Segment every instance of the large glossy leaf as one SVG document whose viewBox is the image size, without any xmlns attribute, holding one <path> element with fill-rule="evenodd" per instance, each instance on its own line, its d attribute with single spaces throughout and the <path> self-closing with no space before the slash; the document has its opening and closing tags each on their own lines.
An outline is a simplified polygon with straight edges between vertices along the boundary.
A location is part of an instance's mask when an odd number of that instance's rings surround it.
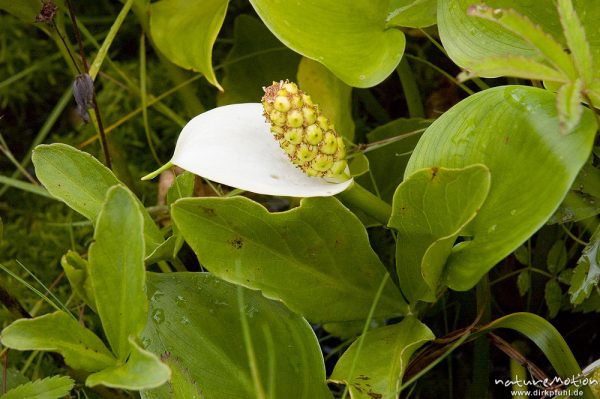
<svg viewBox="0 0 600 399">
<path fill-rule="evenodd" d="M 198 1 L 176 0 L 162 0 L 151 4 L 150 9 L 150 21 L 151 33 L 154 43 L 163 54 L 172 62 L 184 68 L 195 70 L 205 75 L 209 82 L 220 88 L 212 67 L 212 48 L 223 23 L 228 5 L 228 0 L 210 0 Z"/>
<path fill-rule="evenodd" d="M 332 399 L 325 383 L 325 370 L 318 343 L 310 326 L 304 319 L 277 302 L 265 299 L 260 293 L 227 283 L 207 273 L 181 273 L 159 274 L 148 273 L 148 295 L 151 299 L 151 313 L 144 335 L 144 341 L 148 349 L 162 356 L 173 371 L 173 379 L 167 385 L 157 390 L 142 392 L 145 399 L 160 399 L 168 397 L 185 399 L 196 398 L 235 398 L 244 399 L 257 397 L 250 361 L 241 318 L 245 318 L 254 355 L 253 362 L 259 383 L 268 398 L 305 399 Z"/>
<path fill-rule="evenodd" d="M 218 95 L 218 105 L 258 102 L 264 94 L 262 87 L 267 86 L 273 81 L 286 80 L 294 80 L 301 57 L 286 47 L 278 40 L 272 34 L 261 21 L 243 13 L 236 18 L 234 26 L 234 44 L 225 61 L 225 75 L 222 81 L 224 92 Z"/>
<path fill-rule="evenodd" d="M 352 399 L 394 399 L 398 397 L 403 376 L 411 356 L 416 350 L 426 342 L 435 339 L 434 335 L 429 328 L 414 317 L 407 317 L 399 323 L 375 329 L 368 332 L 363 337 L 356 340 L 340 358 L 330 378 L 334 382 L 349 384 L 349 389 Z"/>
<path fill-rule="evenodd" d="M 348 85 L 356 87 L 371 87 L 383 81 L 397 66 L 402 56 L 405 45 L 405 37 L 400 30 L 386 28 L 389 0 L 354 0 L 350 2 L 343 0 L 330 0 L 326 2 L 318 0 L 295 1 L 279 0 L 250 0 L 260 17 L 270 30 L 287 46 L 299 53 L 323 64 Z"/>
<path fill-rule="evenodd" d="M 469 8 L 467 12 L 469 16 L 481 18 L 498 24 L 505 29 L 515 34 L 527 43 L 546 60 L 570 79 L 575 79 L 577 75 L 573 61 L 563 49 L 563 45 L 545 31 L 538 25 L 534 24 L 530 19 L 512 9 L 498 9 L 485 5 L 476 5 Z"/>
<path fill-rule="evenodd" d="M 59 352 L 64 358 L 66 364 L 75 369 L 87 371 L 97 371 L 114 365 L 117 361 L 97 336 L 92 332 L 81 325 L 72 317 L 61 311 L 31 319 L 21 319 L 14 322 L 2 331 L 1 340 L 4 346 L 18 350 L 41 350 Z"/>
<path fill-rule="evenodd" d="M 434 301 L 439 287 L 444 281 L 444 266 L 458 235 L 464 232 L 465 227 L 475 216 L 487 197 L 490 186 L 490 172 L 484 165 L 473 165 L 462 169 L 448 169 L 436 167 L 418 170 L 399 185 L 394 196 L 393 212 L 388 225 L 398 231 L 396 246 L 396 268 L 401 288 L 405 296 L 412 302 L 419 300 Z"/>
<path fill-rule="evenodd" d="M 495 23 L 468 16 L 467 9 L 478 2 L 468 0 L 438 0 L 438 25 L 442 42 L 452 60 L 463 68 L 470 68 L 478 64 L 487 57 L 510 55 L 519 55 L 531 57 L 537 57 L 539 53 L 526 41 Z M 513 9 L 529 18 L 533 22 L 564 45 L 568 41 L 574 48 L 574 60 L 579 69 L 586 68 L 583 64 L 589 64 L 588 51 L 581 45 L 582 39 L 581 33 L 573 30 L 574 21 L 573 14 L 563 8 L 563 22 L 570 30 L 567 41 L 564 36 L 555 1 L 549 0 L 526 1 L 516 0 L 491 0 L 484 2 L 489 6 L 497 8 Z M 572 3 L 585 32 L 593 60 L 596 65 L 600 62 L 600 32 L 597 28 L 597 22 L 600 17 L 600 7 L 590 7 L 588 0 L 574 0 L 565 3 Z M 594 68 L 593 74 L 596 78 L 600 76 L 600 69 Z M 582 74 L 589 77 L 589 73 L 582 70 Z M 493 76 L 493 74 L 483 76 Z"/>
<path fill-rule="evenodd" d="M 51 194 L 64 202 L 70 207 L 95 223 L 109 188 L 120 183 L 113 173 L 96 159 L 89 154 L 64 144 L 56 143 L 49 145 L 40 145 L 35 148 L 32 156 L 32 160 L 35 167 L 37 177 Z M 146 254 L 150 254 L 164 240 L 158 228 L 148 213 L 143 209 Z"/>
<path fill-rule="evenodd" d="M 388 26 L 414 27 L 416 28 L 429 26 L 436 24 L 437 8 L 437 4 L 438 0 L 391 0 L 390 5 L 389 13 L 387 18 L 388 22 Z"/>
<path fill-rule="evenodd" d="M 314 102 L 319 105 L 321 112 L 328 117 L 335 126 L 337 132 L 350 141 L 353 141 L 355 125 L 352 116 L 351 98 L 352 92 L 352 88 L 340 80 L 326 68 L 321 64 L 308 58 L 303 58 L 300 63 L 298 69 L 298 83 L 300 87 L 305 93 L 309 94 Z"/>
<path fill-rule="evenodd" d="M 130 351 L 129 337 L 139 335 L 145 327 L 148 305 L 145 293 L 145 275 L 144 258 L 143 221 L 141 208 L 133 195 L 122 186 L 115 186 L 108 191 L 105 203 L 98 217 L 93 242 L 89 249 L 89 277 L 94 291 L 97 310 L 102 322 L 103 329 L 114 353 L 124 362 Z"/>
<path fill-rule="evenodd" d="M 260 289 L 267 297 L 281 300 L 289 307 L 315 322 L 326 322 L 360 320 L 366 318 L 378 288 L 384 278 L 386 270 L 370 247 L 366 231 L 360 221 L 334 198 L 311 198 L 302 200 L 301 206 L 290 211 L 272 214 L 260 205 L 246 198 L 207 198 L 178 200 L 172 207 L 172 217 L 187 241 L 197 255 L 202 265 L 219 277 L 254 289 Z M 386 317 L 405 313 L 406 306 L 393 284 L 388 283 L 375 311 L 375 317 Z"/>
<path fill-rule="evenodd" d="M 169 367 L 162 362 L 157 355 L 142 348 L 141 348 L 131 336 L 129 339 L 130 349 L 127 351 L 131 353 L 126 362 L 105 369 L 90 375 L 86 381 L 86 385 L 92 387 L 98 385 L 102 385 L 114 388 L 134 390 L 149 389 L 155 388 L 165 384 L 171 375 Z"/>
<path fill-rule="evenodd" d="M 488 167 L 493 177 L 489 195 L 478 215 L 471 223 L 468 234 L 473 238 L 456 245 L 447 263 L 448 284 L 451 288 L 461 290 L 469 289 L 500 260 L 512 252 L 549 219 L 561 202 L 590 153 L 596 128 L 590 112 L 585 112 L 580 123 L 570 135 L 560 134 L 554 95 L 544 90 L 517 86 L 505 86 L 483 91 L 460 102 L 430 126 L 415 149 L 406 169 L 406 177 L 421 168 L 434 167 L 461 168 L 474 163 L 482 163 Z"/>
<path fill-rule="evenodd" d="M 57 399 L 65 397 L 70 392 L 74 385 L 74 381 L 70 377 L 64 376 L 54 376 L 42 379 L 41 379 L 23 384 L 8 391 L 0 397 L 0 399 Z"/>
<path fill-rule="evenodd" d="M 468 68 L 473 64 L 487 57 L 504 55 L 537 57 L 538 53 L 528 42 L 491 21 L 487 21 L 467 15 L 467 9 L 478 2 L 470 0 L 438 0 L 438 24 L 441 40 L 451 59 L 461 67 Z M 492 7 L 513 9 L 528 17 L 535 23 L 543 26 L 545 30 L 559 39 L 561 30 L 560 24 L 554 2 L 550 0 L 529 1 L 525 2 L 518 0 L 492 0 L 485 3 Z"/>
</svg>

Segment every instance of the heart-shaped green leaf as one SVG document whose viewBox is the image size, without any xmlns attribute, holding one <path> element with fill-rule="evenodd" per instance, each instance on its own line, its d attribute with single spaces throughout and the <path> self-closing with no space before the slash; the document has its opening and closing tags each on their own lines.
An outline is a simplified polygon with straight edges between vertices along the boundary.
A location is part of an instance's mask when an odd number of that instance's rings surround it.
<svg viewBox="0 0 600 399">
<path fill-rule="evenodd" d="M 560 204 L 591 151 L 596 128 L 591 112 L 584 112 L 580 123 L 569 136 L 560 134 L 555 95 L 547 91 L 530 87 L 506 86 L 483 91 L 460 102 L 430 126 L 415 149 L 407 166 L 405 176 L 409 176 L 416 170 L 427 167 L 461 168 L 474 163 L 481 163 L 488 167 L 492 176 L 491 192 L 469 228 L 471 240 L 462 242 L 454 248 L 448 260 L 448 284 L 452 289 L 465 290 L 474 286 L 481 276 L 514 250 L 544 224 Z"/>
<path fill-rule="evenodd" d="M 412 302 L 419 300 L 434 301 L 443 278 L 444 266 L 456 239 L 466 226 L 475 216 L 487 197 L 490 186 L 490 172 L 484 165 L 473 165 L 462 169 L 448 169 L 436 167 L 418 170 L 399 185 L 394 196 L 393 211 L 389 226 L 398 230 L 396 249 L 396 268 L 401 288 L 406 297 Z"/>
<path fill-rule="evenodd" d="M 204 74 L 210 83 L 221 89 L 212 67 L 212 48 L 223 23 L 228 5 L 228 0 L 207 0 L 201 1 L 173 0 L 162 0 L 151 4 L 150 10 L 150 21 L 151 33 L 155 46 L 172 62 L 184 68 L 194 70 Z"/>
<path fill-rule="evenodd" d="M 421 346 L 426 342 L 435 339 L 434 335 L 429 328 L 414 317 L 407 317 L 399 323 L 371 330 L 352 344 L 339 360 L 330 378 L 333 382 L 348 384 L 352 399 L 394 399 L 398 397 L 403 376 L 411 356 Z"/>
<path fill-rule="evenodd" d="M 385 268 L 370 247 L 366 230 L 357 217 L 333 197 L 317 197 L 302 200 L 300 207 L 281 213 L 269 213 L 264 207 L 244 197 L 180 199 L 172 207 L 172 218 L 204 267 L 221 278 L 254 289 L 260 289 L 267 297 L 281 300 L 289 307 L 315 322 L 333 322 L 365 319 L 386 272 Z M 407 307 L 393 283 L 388 283 L 375 311 L 374 317 L 386 317 L 403 314 Z"/>
<path fill-rule="evenodd" d="M 405 37 L 401 31 L 393 28 L 385 28 L 389 12 L 389 0 L 354 0 L 350 2 L 343 0 L 330 0 L 326 2 L 318 0 L 293 1 L 281 0 L 251 0 L 252 5 L 267 27 L 287 46 L 299 53 L 323 64 L 348 85 L 356 87 L 371 87 L 381 82 L 392 73 L 400 61 L 405 48 Z"/>
<path fill-rule="evenodd" d="M 311 327 L 302 317 L 293 313 L 280 303 L 266 299 L 260 293 L 227 283 L 207 273 L 180 273 L 158 274 L 148 273 L 148 295 L 151 299 L 151 314 L 143 337 L 148 349 L 160 355 L 173 371 L 173 378 L 168 384 L 158 389 L 141 393 L 144 399 L 160 399 L 170 397 L 179 399 L 200 398 L 257 398 L 259 390 L 266 394 L 261 397 L 295 399 L 332 399 L 325 383 L 325 370 L 319 346 Z M 247 335 L 245 339 L 242 318 L 247 322 Z M 249 353 L 249 342 L 253 349 Z"/>
</svg>

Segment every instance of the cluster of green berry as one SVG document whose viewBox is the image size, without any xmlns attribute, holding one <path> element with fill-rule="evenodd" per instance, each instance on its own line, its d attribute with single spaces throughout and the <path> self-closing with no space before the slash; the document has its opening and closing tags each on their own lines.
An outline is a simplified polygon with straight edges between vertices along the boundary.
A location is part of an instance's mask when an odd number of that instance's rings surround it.
<svg viewBox="0 0 600 399">
<path fill-rule="evenodd" d="M 265 94 L 262 99 L 264 115 L 271 126 L 271 131 L 292 162 L 310 176 L 330 178 L 344 178 L 347 165 L 345 159 L 345 147 L 342 139 L 336 132 L 333 125 L 326 117 L 321 114 L 317 105 L 313 103 L 309 95 L 304 94 L 295 83 L 286 82 L 274 82 L 271 86 L 264 88 Z"/>
</svg>

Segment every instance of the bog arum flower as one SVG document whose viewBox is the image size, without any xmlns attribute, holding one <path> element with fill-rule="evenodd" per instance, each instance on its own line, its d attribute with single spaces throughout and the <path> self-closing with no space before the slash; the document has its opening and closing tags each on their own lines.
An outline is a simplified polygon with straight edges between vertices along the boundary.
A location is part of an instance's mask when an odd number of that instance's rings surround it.
<svg viewBox="0 0 600 399">
<path fill-rule="evenodd" d="M 178 139 L 172 159 L 166 165 L 141 179 L 146 180 L 175 165 L 212 181 L 260 194 L 301 197 L 330 196 L 342 192 L 352 184 L 347 167 L 343 142 L 327 119 L 319 111 L 316 105 L 292 83 L 282 82 L 273 85 L 286 85 L 287 91 L 281 87 L 275 89 L 267 88 L 263 103 L 248 103 L 223 106 L 203 113 L 192 119 L 183 129 Z"/>
</svg>

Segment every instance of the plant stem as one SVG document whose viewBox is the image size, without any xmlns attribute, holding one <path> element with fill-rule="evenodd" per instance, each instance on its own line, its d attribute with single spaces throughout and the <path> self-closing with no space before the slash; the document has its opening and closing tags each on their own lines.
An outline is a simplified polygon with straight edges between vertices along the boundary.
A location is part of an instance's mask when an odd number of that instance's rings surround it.
<svg viewBox="0 0 600 399">
<path fill-rule="evenodd" d="M 413 118 L 421 118 L 425 117 L 425 114 L 421 98 L 418 87 L 416 83 L 415 77 L 406 57 L 403 57 L 396 70 L 401 82 L 407 104 L 410 117 Z"/>
<path fill-rule="evenodd" d="M 359 209 L 375 219 L 383 225 L 387 225 L 392 212 L 392 207 L 387 203 L 376 196 L 355 182 L 342 193 L 338 194 L 338 198 L 344 203 Z"/>
<path fill-rule="evenodd" d="M 355 370 L 363 345 L 365 336 L 369 329 L 369 327 L 373 318 L 375 310 L 380 299 L 384 289 L 389 279 L 390 275 L 386 273 L 383 278 L 379 286 L 374 299 L 371 305 L 360 336 L 358 339 L 358 343 L 356 351 L 347 377 L 347 381 L 350 382 L 354 378 L 354 374 Z M 342 399 L 346 398 L 349 392 L 349 388 L 350 384 L 348 383 L 345 387 L 344 391 L 342 395 Z"/>
<path fill-rule="evenodd" d="M 110 169 L 112 169 L 112 165 L 111 158 L 105 133 L 98 104 L 96 98 L 95 90 L 93 93 L 93 103 L 94 111 L 96 118 L 98 133 L 100 137 L 101 141 L 101 146 L 104 154 L 106 166 Z"/>
<path fill-rule="evenodd" d="M 459 81 L 453 76 L 436 65 L 426 60 L 416 56 L 409 54 L 405 53 L 404 56 L 408 58 L 422 63 L 430 67 L 438 72 L 444 76 L 459 87 L 466 93 L 471 96 L 475 92 L 469 88 L 465 85 Z"/>
<path fill-rule="evenodd" d="M 488 341 L 485 336 L 477 338 L 474 343 L 473 376 L 473 382 L 470 387 L 469 392 L 471 397 L 484 398 L 489 397 L 488 388 L 488 383 L 490 371 L 490 350 Z M 478 314 L 481 314 L 480 322 L 488 324 L 491 320 L 491 311 L 490 300 L 491 296 L 489 280 L 486 274 L 480 281 L 476 287 L 476 298 Z"/>
<path fill-rule="evenodd" d="M 99 71 L 103 61 L 107 54 L 108 50 L 121 26 L 131 7 L 133 0 L 128 0 L 125 4 L 115 20 L 95 58 L 93 63 L 90 68 L 84 54 L 83 44 L 73 8 L 70 0 L 67 1 L 69 12 L 79 48 L 81 60 L 84 67 L 84 72 L 88 74 L 94 81 Z M 106 137 L 98 104 L 94 89 L 92 100 L 98 132 L 101 140 L 101 145 L 105 160 L 106 166 L 110 169 L 112 169 L 110 154 Z"/>
<path fill-rule="evenodd" d="M 73 28 L 76 38 L 78 44 L 81 61 L 83 65 L 83 69 L 86 73 L 89 69 L 88 63 L 84 53 L 84 49 L 82 40 L 80 32 L 77 25 L 74 9 L 70 0 L 66 0 L 67 6 L 68 4 L 69 13 L 73 26 Z"/>
<path fill-rule="evenodd" d="M 247 318 L 245 301 L 244 296 L 244 287 L 237 285 L 237 298 L 240 320 L 246 353 L 254 387 L 256 399 L 267 399 L 265 391 L 261 381 L 260 372 L 253 343 L 249 325 Z M 236 272 L 239 275 L 241 268 L 241 261 L 237 260 L 236 263 Z"/>
<path fill-rule="evenodd" d="M 147 104 L 148 108 L 161 100 L 166 97 L 178 91 L 182 87 L 198 79 L 202 78 L 202 75 L 196 75 L 195 77 L 191 78 L 179 85 L 171 88 L 153 99 L 149 99 Z M 142 107 L 138 107 L 114 123 L 106 129 L 105 133 L 108 134 L 124 123 L 126 122 L 136 115 L 142 112 Z M 81 149 L 89 145 L 94 142 L 98 139 L 98 134 L 80 143 L 77 148 Z"/>
<path fill-rule="evenodd" d="M 89 74 L 92 78 L 94 80 L 98 73 L 111 45 L 115 38 L 131 7 L 133 0 L 128 0 L 122 8 L 110 29 L 89 69 Z"/>
<path fill-rule="evenodd" d="M 145 36 L 142 32 L 140 40 L 140 90 L 143 124 L 146 137 L 151 154 L 158 165 L 162 164 L 158 156 L 153 143 L 149 124 L 147 108 L 148 108 L 147 93 L 147 85 L 146 80 L 147 76 L 146 71 L 146 55 Z"/>
<path fill-rule="evenodd" d="M 158 169 L 148 174 L 141 178 L 141 180 L 149 180 L 154 178 L 159 175 L 164 171 L 174 167 L 174 165 L 169 161 Z"/>
</svg>

